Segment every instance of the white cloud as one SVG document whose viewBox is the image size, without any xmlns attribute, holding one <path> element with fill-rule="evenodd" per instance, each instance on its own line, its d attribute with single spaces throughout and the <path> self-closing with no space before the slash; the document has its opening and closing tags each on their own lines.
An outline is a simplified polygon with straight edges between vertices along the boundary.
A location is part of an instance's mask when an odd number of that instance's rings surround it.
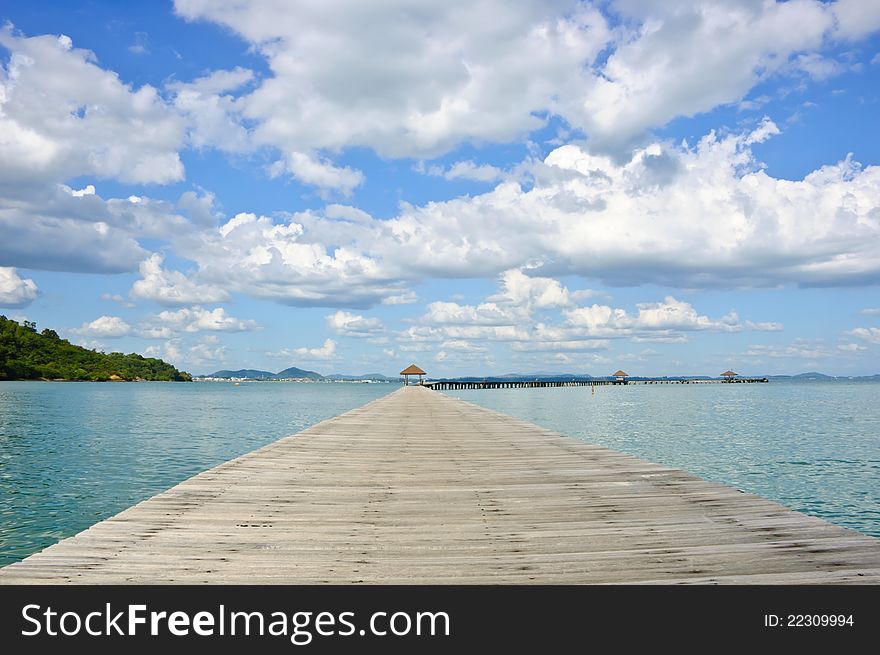
<svg viewBox="0 0 880 655">
<path fill-rule="evenodd" d="M 127 308 L 132 308 L 136 306 L 134 303 L 129 302 L 126 298 L 119 294 L 104 293 L 100 295 L 101 300 L 118 303 L 120 305 Z"/>
<path fill-rule="evenodd" d="M 150 322 L 157 328 L 167 328 L 175 332 L 188 332 L 211 331 L 236 332 L 252 331 L 258 329 L 257 323 L 252 320 L 241 320 L 227 314 L 224 308 L 220 307 L 211 310 L 199 306 L 188 308 L 184 308 L 174 311 L 167 310 L 159 313 L 152 318 Z"/>
<path fill-rule="evenodd" d="M 126 336 L 132 333 L 132 329 L 130 325 L 120 317 L 114 316 L 103 315 L 98 318 L 90 322 L 85 322 L 79 328 L 75 328 L 70 331 L 80 335 L 103 338 L 116 338 Z"/>
<path fill-rule="evenodd" d="M 853 343 L 847 343 L 843 344 L 840 344 L 837 346 L 838 350 L 846 352 L 859 352 L 867 350 L 867 347 L 859 344 Z"/>
<path fill-rule="evenodd" d="M 794 61 L 794 67 L 804 72 L 814 80 L 821 81 L 844 72 L 845 68 L 841 63 L 829 58 L 824 57 L 817 53 L 805 53 L 797 56 Z"/>
<path fill-rule="evenodd" d="M 610 342 L 606 339 L 582 339 L 578 340 L 558 341 L 541 341 L 521 342 L 513 343 L 511 347 L 512 351 L 529 352 L 552 352 L 565 351 L 604 350 L 609 348 Z"/>
<path fill-rule="evenodd" d="M 806 340 L 800 340 L 796 339 L 789 345 L 750 345 L 744 355 L 754 357 L 786 358 L 813 359 L 821 359 L 831 356 L 831 351 L 823 344 Z"/>
<path fill-rule="evenodd" d="M 418 295 L 414 291 L 409 291 L 402 294 L 390 295 L 385 297 L 381 300 L 381 304 L 386 305 L 394 305 L 413 304 L 419 301 Z"/>
<path fill-rule="evenodd" d="M 399 275 L 486 276 L 536 262 L 530 273 L 536 276 L 572 274 L 598 278 L 610 286 L 650 283 L 692 288 L 772 285 L 795 282 L 803 285 L 864 284 L 880 280 L 880 225 L 874 217 L 880 196 L 880 166 L 863 167 L 849 158 L 835 165 L 825 166 L 798 180 L 775 179 L 757 167 L 750 146 L 769 137 L 777 128 L 766 120 L 751 132 L 719 138 L 712 132 L 693 147 L 657 143 L 637 151 L 631 161 L 621 164 L 572 144 L 556 149 L 534 168 L 535 185 L 527 191 L 514 183 L 505 183 L 485 194 L 405 208 L 397 218 L 348 230 L 351 248 Z"/>
<path fill-rule="evenodd" d="M 155 253 L 140 264 L 140 272 L 142 279 L 134 282 L 131 292 L 131 296 L 142 299 L 153 300 L 164 305 L 202 304 L 228 301 L 230 297 L 229 293 L 223 289 L 212 285 L 204 285 L 194 282 L 181 272 L 163 269 L 162 264 L 164 260 L 162 255 Z"/>
<path fill-rule="evenodd" d="M 492 302 L 482 303 L 476 306 L 470 305 L 461 305 L 457 303 L 439 301 L 428 304 L 425 315 L 420 319 L 423 323 L 431 325 L 452 325 L 473 326 L 477 325 L 492 326 L 500 326 L 515 325 L 526 317 L 526 313 L 521 309 Z"/>
<path fill-rule="evenodd" d="M 384 326 L 379 318 L 367 318 L 363 316 L 353 314 L 340 310 L 326 317 L 327 325 L 340 334 L 350 337 L 363 338 L 373 337 L 384 330 Z"/>
<path fill-rule="evenodd" d="M 38 297 L 38 289 L 36 283 L 31 279 L 21 278 L 18 274 L 16 269 L 12 267 L 0 267 L 0 306 L 12 308 L 21 308 L 28 305 Z"/>
<path fill-rule="evenodd" d="M 150 53 L 148 43 L 148 35 L 146 32 L 138 31 L 134 33 L 134 41 L 128 48 L 129 52 L 139 55 L 145 55 Z"/>
<path fill-rule="evenodd" d="M 73 195 L 72 190 L 62 185 L 38 186 L 23 185 L 15 188 L 0 189 L 0 259 L 5 264 L 35 269 L 101 273 L 115 273 L 134 270 L 147 254 L 132 235 L 135 221 L 131 213 L 118 211 L 118 206 L 110 205 L 95 194 Z M 3 187 L 3 176 L 0 172 L 0 187 Z"/>
<path fill-rule="evenodd" d="M 192 345 L 185 344 L 182 339 L 178 338 L 169 339 L 161 344 L 156 344 L 148 346 L 142 351 L 144 356 L 159 358 L 178 367 L 193 367 L 206 368 L 211 371 L 215 370 L 226 361 L 227 348 L 221 344 L 217 338 L 212 336 L 205 336 Z"/>
<path fill-rule="evenodd" d="M 330 220 L 309 212 L 288 216 L 276 224 L 271 218 L 250 213 L 239 213 L 217 229 L 204 231 L 196 238 L 179 241 L 177 253 L 198 264 L 200 281 L 230 290 L 294 305 L 359 308 L 379 303 L 383 298 L 400 294 L 406 290 L 394 263 L 391 267 L 382 267 L 377 260 L 362 253 L 352 241 L 359 234 L 369 235 L 380 228 L 376 221 L 365 225 L 355 224 L 346 219 Z"/>
<path fill-rule="evenodd" d="M 584 70 L 608 42 L 610 32 L 599 12 L 571 0 L 551 3 L 454 0 L 440 4 L 418 2 L 365 4 L 356 1 L 299 5 L 294 12 L 272 0 L 230 3 L 178 0 L 176 10 L 187 19 L 207 19 L 229 27 L 255 46 L 266 57 L 272 75 L 239 103 L 243 115 L 255 122 L 254 140 L 289 153 L 366 146 L 385 156 L 434 156 L 464 141 L 508 141 L 544 124 L 535 114 L 554 105 L 557 94 L 571 94 L 584 86 Z"/>
<path fill-rule="evenodd" d="M 363 172 L 346 167 L 338 167 L 328 160 L 312 153 L 292 152 L 287 155 L 286 160 L 277 162 L 270 168 L 270 172 L 273 176 L 279 174 L 283 171 L 290 173 L 296 179 L 305 184 L 339 192 L 345 195 L 350 195 L 353 189 L 361 185 L 364 180 Z"/>
<path fill-rule="evenodd" d="M 275 0 L 216 2 L 209 0 L 176 0 L 175 9 L 187 20 L 210 20 L 234 30 L 266 58 L 271 73 L 254 91 L 238 98 L 233 110 L 254 123 L 253 141 L 289 153 L 333 151 L 360 146 L 371 148 L 384 157 L 433 157 L 466 142 L 508 142 L 544 125 L 546 115 L 557 115 L 588 134 L 593 142 L 617 147 L 679 116 L 691 116 L 723 104 L 741 101 L 754 86 L 771 76 L 800 68 L 816 76 L 828 75 L 828 64 L 816 54 L 838 39 L 861 39 L 880 26 L 878 12 L 862 0 L 774 2 L 747 0 L 713 0 L 697 3 L 652 3 L 624 0 L 598 8 L 576 0 L 505 2 L 498 0 L 451 0 L 437 5 L 422 2 L 297 4 L 295 10 Z M 477 165 L 462 174 L 490 175 Z M 613 28 L 600 10 L 614 14 Z"/>
<path fill-rule="evenodd" d="M 880 344 L 880 328 L 874 327 L 859 327 L 848 332 L 848 334 L 873 344 Z"/>
<path fill-rule="evenodd" d="M 455 162 L 447 168 L 437 165 L 427 167 L 421 162 L 415 166 L 415 171 L 438 177 L 443 177 L 448 180 L 464 179 L 481 182 L 494 182 L 501 179 L 504 175 L 504 171 L 494 166 L 487 164 L 478 164 L 471 160 Z"/>
<path fill-rule="evenodd" d="M 880 308 L 866 308 L 861 311 L 861 314 L 869 316 L 880 316 Z"/>
<path fill-rule="evenodd" d="M 746 321 L 745 324 L 748 329 L 756 331 L 782 331 L 784 328 L 784 324 L 777 322 L 758 322 Z"/>
<path fill-rule="evenodd" d="M 134 183 L 166 183 L 183 179 L 183 169 L 177 150 L 183 143 L 183 122 L 149 84 L 136 89 L 122 83 L 116 74 L 100 67 L 93 53 L 73 47 L 71 38 L 46 35 L 27 38 L 14 34 L 11 26 L 0 27 L 0 44 L 12 53 L 7 67 L 0 69 L 0 176 L 5 184 L 31 183 L 36 179 L 59 181 L 78 175 L 94 175 Z"/>
<path fill-rule="evenodd" d="M 441 343 L 439 347 L 450 350 L 467 353 L 484 353 L 488 351 L 487 347 L 483 345 L 479 345 L 467 340 L 448 340 Z"/>
<path fill-rule="evenodd" d="M 216 147 L 228 152 L 239 153 L 250 151 L 253 147 L 249 133 L 236 109 L 236 100 L 233 93 L 250 83 L 255 78 L 252 71 L 238 67 L 232 70 L 219 70 L 188 83 L 174 82 L 167 85 L 168 90 L 174 94 L 173 101 L 174 106 L 186 120 L 188 140 L 189 144 L 197 148 Z"/>
<path fill-rule="evenodd" d="M 563 311 L 566 317 L 565 326 L 583 329 L 584 333 L 595 336 L 636 335 L 643 331 L 696 331 L 703 330 L 723 332 L 733 332 L 742 329 L 734 312 L 717 319 L 700 314 L 688 303 L 667 295 L 663 302 L 637 304 L 638 313 L 634 315 L 628 313 L 624 310 L 598 304 Z"/>
<path fill-rule="evenodd" d="M 298 358 L 308 360 L 331 360 L 337 358 L 336 350 L 337 344 L 334 340 L 328 338 L 324 342 L 322 346 L 314 348 L 301 347 L 293 349 L 283 349 L 279 352 L 267 353 L 269 356 L 286 359 L 293 358 Z"/>
<path fill-rule="evenodd" d="M 541 308 L 564 307 L 571 305 L 574 299 L 568 289 L 552 278 L 525 275 L 522 270 L 512 269 L 501 274 L 500 279 L 501 289 L 497 295 L 490 296 L 489 300 L 497 302 L 506 302 L 515 305 Z M 578 292 L 580 298 L 585 296 L 585 292 Z"/>
</svg>

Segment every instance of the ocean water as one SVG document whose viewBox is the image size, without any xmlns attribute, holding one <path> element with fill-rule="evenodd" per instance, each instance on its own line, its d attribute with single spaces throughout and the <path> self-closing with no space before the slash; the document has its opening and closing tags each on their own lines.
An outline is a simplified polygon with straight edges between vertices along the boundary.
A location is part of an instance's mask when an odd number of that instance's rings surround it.
<svg viewBox="0 0 880 655">
<path fill-rule="evenodd" d="M 390 384 L 218 383 L 75 383 L 1 382 L 0 387 L 0 565 L 11 563 L 81 530 L 210 467 L 398 389 Z M 773 383 L 747 385 L 635 385 L 597 388 L 594 396 L 589 387 L 449 392 L 454 396 L 526 419 L 588 442 L 604 445 L 776 500 L 784 505 L 880 537 L 880 385 L 873 383 Z"/>
<path fill-rule="evenodd" d="M 765 384 L 632 385 L 608 387 L 584 387 L 449 391 L 451 396 L 516 416 L 567 435 L 673 467 L 681 468 L 706 479 L 732 486 L 776 501 L 791 508 L 880 538 L 880 384 L 871 382 L 772 382 Z"/>
<path fill-rule="evenodd" d="M 11 563 L 92 525 L 195 474 L 309 426 L 359 406 L 398 388 L 395 384 L 244 383 L 237 387 L 230 383 L 92 383 L 0 382 L 0 566 Z"/>
</svg>

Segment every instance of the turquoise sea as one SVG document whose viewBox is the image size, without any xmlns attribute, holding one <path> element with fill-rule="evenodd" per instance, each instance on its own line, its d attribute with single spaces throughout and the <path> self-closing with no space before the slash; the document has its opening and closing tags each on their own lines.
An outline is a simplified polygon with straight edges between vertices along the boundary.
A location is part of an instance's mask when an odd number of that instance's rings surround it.
<svg viewBox="0 0 880 655">
<path fill-rule="evenodd" d="M 580 439 L 688 471 L 704 478 L 766 497 L 794 509 L 880 538 L 880 384 L 873 382 L 823 381 L 772 381 L 767 384 L 632 385 L 609 387 L 584 387 L 457 391 L 449 395 L 521 418 Z"/>
<path fill-rule="evenodd" d="M 0 566 L 8 564 L 80 531 L 199 472 L 366 403 L 399 387 L 395 384 L 241 383 L 114 383 L 0 382 Z"/>
<path fill-rule="evenodd" d="M 203 470 L 399 388 L 389 384 L 224 383 L 83 383 L 1 382 L 0 387 L 0 565 L 16 561 Z M 773 499 L 788 506 L 880 537 L 880 385 L 873 383 L 819 382 L 773 382 L 759 385 L 663 385 L 589 388 L 585 387 L 450 392 L 454 396 L 535 422 L 572 436 L 672 466 Z"/>
</svg>

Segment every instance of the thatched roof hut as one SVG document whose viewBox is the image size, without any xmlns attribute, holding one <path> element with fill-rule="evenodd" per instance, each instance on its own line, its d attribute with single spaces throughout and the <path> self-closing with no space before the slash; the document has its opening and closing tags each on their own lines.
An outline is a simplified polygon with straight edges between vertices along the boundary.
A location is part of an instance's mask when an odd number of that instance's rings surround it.
<svg viewBox="0 0 880 655">
<path fill-rule="evenodd" d="M 624 379 L 630 375 L 620 369 L 613 374 L 613 377 Z"/>
<path fill-rule="evenodd" d="M 737 373 L 732 371 L 733 370 L 727 370 L 721 374 L 721 376 L 729 381 L 736 377 L 738 375 Z"/>
</svg>

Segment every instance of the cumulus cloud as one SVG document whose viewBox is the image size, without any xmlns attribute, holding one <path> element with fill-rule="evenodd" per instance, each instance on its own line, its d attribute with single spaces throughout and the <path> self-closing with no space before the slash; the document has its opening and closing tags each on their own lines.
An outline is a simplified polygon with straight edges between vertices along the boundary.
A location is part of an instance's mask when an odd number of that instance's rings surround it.
<svg viewBox="0 0 880 655">
<path fill-rule="evenodd" d="M 169 339 L 160 344 L 155 344 L 148 346 L 142 351 L 144 356 L 160 358 L 179 367 L 210 367 L 210 370 L 215 370 L 226 361 L 227 348 L 221 344 L 218 338 L 213 335 L 209 335 L 201 338 L 193 344 L 188 344 L 179 338 Z"/>
<path fill-rule="evenodd" d="M 239 67 L 229 70 L 218 70 L 188 83 L 178 81 L 169 83 L 166 88 L 173 93 L 173 105 L 186 120 L 188 143 L 196 148 L 213 147 L 232 153 L 249 152 L 253 147 L 249 133 L 236 109 L 236 93 L 253 81 L 254 77 L 253 71 Z"/>
<path fill-rule="evenodd" d="M 369 318 L 359 315 L 352 314 L 341 310 L 326 317 L 327 325 L 338 333 L 348 337 L 365 338 L 374 337 L 379 333 L 384 332 L 384 326 L 381 320 L 373 317 Z"/>
<path fill-rule="evenodd" d="M 553 105 L 557 94 L 583 87 L 583 70 L 608 43 L 610 32 L 603 17 L 596 10 L 572 1 L 503 3 L 499 0 L 466 1 L 460 0 L 439 4 L 418 3 L 364 4 L 359 2 L 298 4 L 293 12 L 271 0 L 233 3 L 180 0 L 174 4 L 178 13 L 189 20 L 205 19 L 225 25 L 254 45 L 266 58 L 272 75 L 240 102 L 242 114 L 255 123 L 254 140 L 289 153 L 366 146 L 385 156 L 433 156 L 467 140 L 508 141 L 544 124 L 535 114 Z"/>
<path fill-rule="evenodd" d="M 270 173 L 274 176 L 286 171 L 299 181 L 305 184 L 328 190 L 337 191 L 344 195 L 350 195 L 353 189 L 361 185 L 364 180 L 363 172 L 346 167 L 340 167 L 336 166 L 326 158 L 322 158 L 312 153 L 290 152 L 284 160 L 277 162 L 270 167 Z"/>
<path fill-rule="evenodd" d="M 861 314 L 868 316 L 880 316 L 880 308 L 866 308 L 861 311 Z"/>
<path fill-rule="evenodd" d="M 735 312 L 716 319 L 700 314 L 688 303 L 667 295 L 663 302 L 637 304 L 638 314 L 629 314 L 623 309 L 616 309 L 606 305 L 595 304 L 589 307 L 582 307 L 564 311 L 567 327 L 583 328 L 589 335 L 600 336 L 651 330 L 666 331 L 684 331 L 707 330 L 725 332 L 733 332 L 742 329 Z"/>
<path fill-rule="evenodd" d="M 134 183 L 167 183 L 183 179 L 183 166 L 176 151 L 183 145 L 184 122 L 162 99 L 150 84 L 136 89 L 121 82 L 116 74 L 100 67 L 94 53 L 73 47 L 70 37 L 49 35 L 30 37 L 18 36 L 8 24 L 0 30 L 0 44 L 11 53 L 8 65 L 0 69 L 0 176 L 5 184 L 32 184 L 35 179 L 59 181 L 78 175 L 93 175 Z"/>
<path fill-rule="evenodd" d="M 522 270 L 513 269 L 500 274 L 500 292 L 494 296 L 490 296 L 489 300 L 497 302 L 504 302 L 519 306 L 532 306 L 540 308 L 563 307 L 569 306 L 574 301 L 574 295 L 558 281 L 552 278 L 526 275 Z M 580 298 L 586 295 L 582 292 L 576 292 Z"/>
<path fill-rule="evenodd" d="M 254 320 L 241 320 L 227 314 L 225 309 L 221 307 L 211 310 L 197 306 L 173 311 L 169 310 L 163 311 L 155 315 L 151 321 L 156 327 L 167 328 L 175 332 L 194 332 L 207 331 L 242 332 L 255 330 L 259 327 Z"/>
<path fill-rule="evenodd" d="M 199 284 L 193 281 L 181 272 L 169 270 L 162 267 L 164 256 L 155 253 L 142 262 L 139 268 L 142 279 L 135 282 L 132 287 L 131 294 L 134 298 L 152 300 L 165 305 L 181 305 L 204 304 L 228 301 L 230 297 L 229 293 L 223 289 L 215 286 Z"/>
<path fill-rule="evenodd" d="M 463 142 L 507 142 L 544 125 L 546 115 L 556 115 L 588 134 L 594 144 L 617 147 L 678 116 L 690 116 L 723 104 L 740 102 L 755 85 L 775 74 L 801 69 L 818 78 L 830 74 L 829 63 L 816 54 L 835 41 L 861 39 L 880 27 L 878 12 L 858 0 L 828 3 L 811 0 L 792 2 L 755 2 L 751 0 L 713 0 L 697 3 L 652 3 L 621 0 L 610 5 L 569 0 L 505 3 L 498 0 L 455 0 L 430 6 L 420 2 L 296 4 L 296 11 L 286 11 L 274 0 L 218 2 L 211 0 L 176 0 L 175 9 L 185 19 L 214 21 L 235 31 L 265 57 L 272 73 L 254 91 L 239 98 L 234 109 L 254 124 L 254 143 L 273 146 L 284 152 L 334 151 L 362 145 L 390 157 L 430 157 L 446 152 Z M 490 170 L 464 164 L 461 175 L 489 176 Z M 603 11 L 615 14 L 613 27 Z"/>
<path fill-rule="evenodd" d="M 381 301 L 381 304 L 386 305 L 398 305 L 413 304 L 419 301 L 418 295 L 414 291 L 409 291 L 404 293 L 385 296 Z"/>
<path fill-rule="evenodd" d="M 455 162 L 447 168 L 437 165 L 427 167 L 421 162 L 415 167 L 416 171 L 422 173 L 451 180 L 463 179 L 481 182 L 492 182 L 502 179 L 504 171 L 494 166 L 487 164 L 478 164 L 471 160 Z"/>
<path fill-rule="evenodd" d="M 880 328 L 874 327 L 861 327 L 851 330 L 848 334 L 873 344 L 880 344 Z"/>
<path fill-rule="evenodd" d="M 266 353 L 272 357 L 287 359 L 294 358 L 309 360 L 331 360 L 336 358 L 336 350 L 337 344 L 334 340 L 327 338 L 320 347 L 313 348 L 301 347 L 293 349 L 283 349 L 277 352 Z"/>
<path fill-rule="evenodd" d="M 116 338 L 130 335 L 132 332 L 132 327 L 125 321 L 121 318 L 116 316 L 103 315 L 98 318 L 90 322 L 85 322 L 78 328 L 70 330 L 78 335 L 102 338 Z"/>
<path fill-rule="evenodd" d="M 14 267 L 0 267 L 0 306 L 12 308 L 21 308 L 27 306 L 38 297 L 38 291 L 36 283 L 32 279 L 21 278 Z"/>
<path fill-rule="evenodd" d="M 545 278 L 530 278 L 517 270 L 506 272 L 499 277 L 499 293 L 490 296 L 487 302 L 471 305 L 448 302 L 435 302 L 427 305 L 425 313 L 410 327 L 396 333 L 399 350 L 419 352 L 441 347 L 446 351 L 455 350 L 461 351 L 476 341 L 507 343 L 512 352 L 583 352 L 603 350 L 610 348 L 610 339 L 628 339 L 640 343 L 685 343 L 692 332 L 737 332 L 743 328 L 735 311 L 717 319 L 701 314 L 690 304 L 670 296 L 659 302 L 637 304 L 635 313 L 605 305 L 577 306 L 571 292 L 556 280 Z M 555 322 L 535 318 L 535 308 L 549 308 L 560 309 L 560 320 Z"/>
<path fill-rule="evenodd" d="M 134 270 L 147 254 L 132 235 L 131 215 L 119 214 L 101 198 L 94 194 L 74 195 L 70 189 L 61 185 L 33 188 L 26 185 L 16 189 L 7 189 L 5 194 L 0 193 L 0 260 L 5 264 L 35 269 L 98 273 L 116 273 Z"/>
<path fill-rule="evenodd" d="M 452 302 L 437 301 L 428 304 L 426 313 L 420 320 L 424 323 L 432 325 L 460 325 L 471 326 L 478 325 L 495 326 L 514 325 L 527 318 L 527 314 L 521 309 L 513 306 L 505 306 L 492 302 L 488 302 L 477 305 L 462 305 Z"/>
<path fill-rule="evenodd" d="M 639 150 L 624 164 L 571 144 L 556 149 L 534 168 L 535 183 L 527 190 L 515 183 L 504 183 L 485 194 L 406 208 L 398 217 L 349 231 L 354 247 L 389 270 L 410 268 L 409 275 L 455 276 L 466 270 L 470 276 L 486 276 L 534 262 L 533 276 L 575 274 L 598 279 L 611 286 L 652 283 L 689 288 L 774 285 L 793 282 L 802 285 L 865 284 L 880 280 L 880 223 L 876 220 L 880 166 L 863 167 L 851 158 L 817 169 L 799 181 L 773 178 L 758 166 L 750 148 L 778 131 L 767 119 L 751 131 L 722 138 L 711 132 L 693 146 L 656 143 Z"/>
<path fill-rule="evenodd" d="M 346 218 L 330 220 L 309 212 L 302 212 L 275 222 L 272 218 L 248 213 L 238 214 L 215 230 L 207 230 L 192 238 L 179 241 L 176 246 L 179 253 L 198 264 L 200 279 L 205 283 L 263 298 L 273 299 L 290 305 L 344 307 L 357 308 L 378 304 L 384 297 L 402 294 L 405 290 L 405 284 L 395 267 L 381 267 L 377 259 L 364 254 L 352 241 L 353 235 L 365 230 L 367 234 L 381 227 L 375 220 L 363 225 L 353 223 Z"/>
</svg>

